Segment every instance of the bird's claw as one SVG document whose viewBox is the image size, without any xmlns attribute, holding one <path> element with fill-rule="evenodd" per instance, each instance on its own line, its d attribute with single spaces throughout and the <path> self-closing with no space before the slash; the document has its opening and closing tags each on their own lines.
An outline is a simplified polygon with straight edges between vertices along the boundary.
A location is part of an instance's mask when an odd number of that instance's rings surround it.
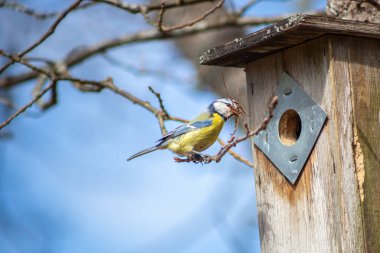
<svg viewBox="0 0 380 253">
<path fill-rule="evenodd" d="M 202 154 L 194 153 L 196 154 L 192 154 L 189 156 L 189 160 L 195 163 L 199 163 L 203 164 L 203 162 L 204 158 L 203 158 Z"/>
<path fill-rule="evenodd" d="M 212 156 L 205 154 L 198 153 L 188 154 L 187 158 L 173 157 L 174 161 L 179 163 L 184 162 L 192 162 L 197 164 L 200 163 L 203 165 L 203 163 L 209 164 L 208 163 L 212 162 L 213 158 Z"/>
<path fill-rule="evenodd" d="M 207 164 L 211 162 L 212 160 L 212 156 L 211 156 L 207 154 L 203 154 L 197 153 L 198 154 L 194 154 L 189 158 L 195 163 L 199 163 L 203 164 L 203 163 Z"/>
</svg>

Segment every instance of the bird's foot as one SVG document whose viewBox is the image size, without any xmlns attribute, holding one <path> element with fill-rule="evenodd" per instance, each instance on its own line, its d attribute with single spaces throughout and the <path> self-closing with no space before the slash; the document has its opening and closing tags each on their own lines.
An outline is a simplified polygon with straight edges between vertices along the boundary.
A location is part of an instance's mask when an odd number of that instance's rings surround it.
<svg viewBox="0 0 380 253">
<path fill-rule="evenodd" d="M 199 153 L 195 153 L 188 156 L 189 160 L 195 163 L 199 163 L 203 164 L 203 155 Z"/>
<path fill-rule="evenodd" d="M 208 155 L 209 154 L 196 153 L 194 154 L 193 154 L 188 158 L 195 163 L 203 163 L 201 164 L 205 163 L 206 164 L 212 162 L 213 159 L 212 156 Z"/>
<path fill-rule="evenodd" d="M 193 162 L 197 164 L 198 163 L 202 163 L 200 164 L 207 163 L 205 164 L 212 162 L 214 157 L 207 154 L 195 153 L 193 153 L 188 155 L 187 154 L 186 158 L 175 157 L 173 158 L 175 162 L 181 163 L 182 162 Z"/>
</svg>

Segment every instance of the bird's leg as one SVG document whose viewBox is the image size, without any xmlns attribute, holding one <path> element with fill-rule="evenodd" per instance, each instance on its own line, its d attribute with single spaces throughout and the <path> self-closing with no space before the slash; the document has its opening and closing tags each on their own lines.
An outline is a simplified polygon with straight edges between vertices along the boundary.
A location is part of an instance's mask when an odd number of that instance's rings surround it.
<svg viewBox="0 0 380 253">
<path fill-rule="evenodd" d="M 174 161 L 178 163 L 185 162 L 189 162 L 189 159 L 188 158 L 184 159 L 183 159 L 179 157 L 175 157 L 177 156 L 173 157 Z"/>
<path fill-rule="evenodd" d="M 181 155 L 186 157 L 187 158 L 173 157 L 174 161 L 179 163 L 184 162 L 191 162 L 198 163 L 203 161 L 203 156 L 200 154 L 193 152 L 187 154 L 185 155 Z"/>
</svg>

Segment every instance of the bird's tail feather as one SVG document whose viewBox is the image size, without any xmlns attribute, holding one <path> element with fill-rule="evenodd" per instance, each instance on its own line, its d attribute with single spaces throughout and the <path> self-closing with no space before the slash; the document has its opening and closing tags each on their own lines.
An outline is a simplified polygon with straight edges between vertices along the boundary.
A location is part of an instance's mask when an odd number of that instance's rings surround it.
<svg viewBox="0 0 380 253">
<path fill-rule="evenodd" d="M 160 149 L 161 147 L 157 145 L 158 146 L 156 146 L 149 148 L 143 150 L 133 155 L 126 160 L 129 161 L 135 158 L 143 155 L 154 151 Z"/>
</svg>

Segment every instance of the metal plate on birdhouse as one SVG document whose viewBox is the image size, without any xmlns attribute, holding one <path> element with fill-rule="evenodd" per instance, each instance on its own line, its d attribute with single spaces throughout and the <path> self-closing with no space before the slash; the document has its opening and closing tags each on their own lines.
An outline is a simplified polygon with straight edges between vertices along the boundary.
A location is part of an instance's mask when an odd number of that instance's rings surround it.
<svg viewBox="0 0 380 253">
<path fill-rule="evenodd" d="M 278 102 L 273 112 L 273 117 L 268 124 L 266 129 L 261 131 L 254 139 L 255 144 L 272 162 L 293 185 L 299 176 L 317 140 L 326 119 L 326 114 L 320 106 L 311 98 L 304 91 L 288 74 L 284 73 L 276 93 L 278 97 Z"/>
</svg>

